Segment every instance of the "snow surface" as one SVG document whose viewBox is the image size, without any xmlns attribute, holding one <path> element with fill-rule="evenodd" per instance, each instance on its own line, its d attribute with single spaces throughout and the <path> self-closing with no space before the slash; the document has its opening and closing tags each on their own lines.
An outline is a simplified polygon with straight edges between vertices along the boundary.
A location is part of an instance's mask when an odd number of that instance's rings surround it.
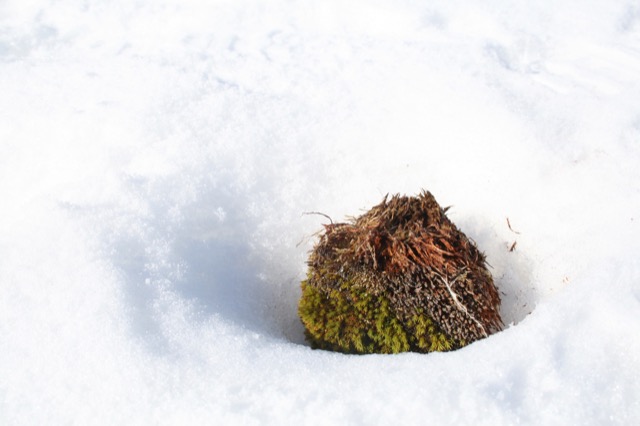
<svg viewBox="0 0 640 426">
<path fill-rule="evenodd" d="M 267 1 L 127 0 L 3 0 L 0 9 L 0 424 L 554 424 L 563 425 L 638 424 L 640 415 L 640 4 L 633 0 L 543 1 L 281 0 Z M 385 193 L 417 194 L 424 187 L 444 205 L 453 205 L 448 216 L 485 251 L 503 298 L 504 331 L 452 353 L 351 356 L 312 350 L 305 345 L 296 310 L 306 257 L 325 218 L 303 212 L 320 211 L 339 221 L 379 203 Z"/>
</svg>

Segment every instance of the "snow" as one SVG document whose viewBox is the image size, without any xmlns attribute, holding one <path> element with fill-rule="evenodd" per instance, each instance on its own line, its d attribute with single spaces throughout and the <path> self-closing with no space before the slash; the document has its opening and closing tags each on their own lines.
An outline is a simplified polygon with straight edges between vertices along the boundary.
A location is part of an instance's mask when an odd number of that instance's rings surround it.
<svg viewBox="0 0 640 426">
<path fill-rule="evenodd" d="M 0 424 L 517 424 L 632 424 L 640 421 L 640 9 L 635 1 L 553 2 L 362 0 L 349 1 L 101 1 L 5 0 L 0 5 Z M 503 298 L 504 331 L 451 353 L 351 356 L 311 350 L 305 343 L 296 310 L 306 257 L 325 218 L 303 213 L 319 211 L 339 221 L 377 204 L 386 193 L 416 194 L 423 188 L 431 190 L 455 223 L 485 251 Z"/>
</svg>

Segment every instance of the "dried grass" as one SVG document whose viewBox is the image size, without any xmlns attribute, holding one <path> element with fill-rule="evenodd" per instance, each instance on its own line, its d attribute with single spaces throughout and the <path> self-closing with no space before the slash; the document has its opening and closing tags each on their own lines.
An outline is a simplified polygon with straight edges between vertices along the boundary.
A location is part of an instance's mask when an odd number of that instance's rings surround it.
<svg viewBox="0 0 640 426">
<path fill-rule="evenodd" d="M 503 325 L 499 314 L 500 298 L 486 265 L 485 257 L 478 249 L 446 216 L 446 210 L 441 207 L 430 192 L 424 191 L 416 197 L 399 196 L 385 197 L 383 201 L 366 213 L 345 223 L 327 224 L 308 260 L 310 274 L 307 284 L 327 292 L 337 289 L 343 282 L 348 281 L 374 295 L 382 294 L 389 300 L 399 320 L 405 323 L 420 312 L 427 312 L 430 318 L 448 335 L 460 342 L 467 344 L 500 330 Z"/>
</svg>

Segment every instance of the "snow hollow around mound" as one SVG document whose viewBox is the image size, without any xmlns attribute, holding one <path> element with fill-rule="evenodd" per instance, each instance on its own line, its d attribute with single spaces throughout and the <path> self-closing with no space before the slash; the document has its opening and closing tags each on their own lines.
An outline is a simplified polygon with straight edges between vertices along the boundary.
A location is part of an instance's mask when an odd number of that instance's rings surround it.
<svg viewBox="0 0 640 426">
<path fill-rule="evenodd" d="M 223 424 L 634 424 L 640 415 L 640 8 L 633 1 L 550 2 L 531 4 L 459 1 L 280 1 L 67 1 L 4 1 L 0 8 L 0 424 Z M 325 218 L 302 213 L 320 210 L 338 222 L 378 204 L 386 193 L 416 194 L 423 188 L 431 191 L 455 224 L 484 250 L 503 299 L 504 331 L 451 353 L 351 356 L 312 350 L 305 344 L 296 309 L 308 253 Z"/>
</svg>

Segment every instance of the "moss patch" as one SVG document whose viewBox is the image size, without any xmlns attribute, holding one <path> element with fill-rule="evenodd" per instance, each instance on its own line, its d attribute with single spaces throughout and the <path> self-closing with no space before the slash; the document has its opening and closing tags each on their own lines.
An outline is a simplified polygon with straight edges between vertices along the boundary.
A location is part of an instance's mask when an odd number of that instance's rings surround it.
<svg viewBox="0 0 640 426">
<path fill-rule="evenodd" d="M 299 313 L 305 326 L 307 339 L 314 348 L 355 354 L 417 352 L 445 351 L 460 347 L 460 344 L 447 337 L 427 315 L 417 313 L 405 325 L 397 318 L 388 299 L 382 295 L 374 296 L 362 289 L 358 289 L 346 283 L 327 294 L 303 281 L 302 285 L 303 295 L 299 307 Z"/>
</svg>

